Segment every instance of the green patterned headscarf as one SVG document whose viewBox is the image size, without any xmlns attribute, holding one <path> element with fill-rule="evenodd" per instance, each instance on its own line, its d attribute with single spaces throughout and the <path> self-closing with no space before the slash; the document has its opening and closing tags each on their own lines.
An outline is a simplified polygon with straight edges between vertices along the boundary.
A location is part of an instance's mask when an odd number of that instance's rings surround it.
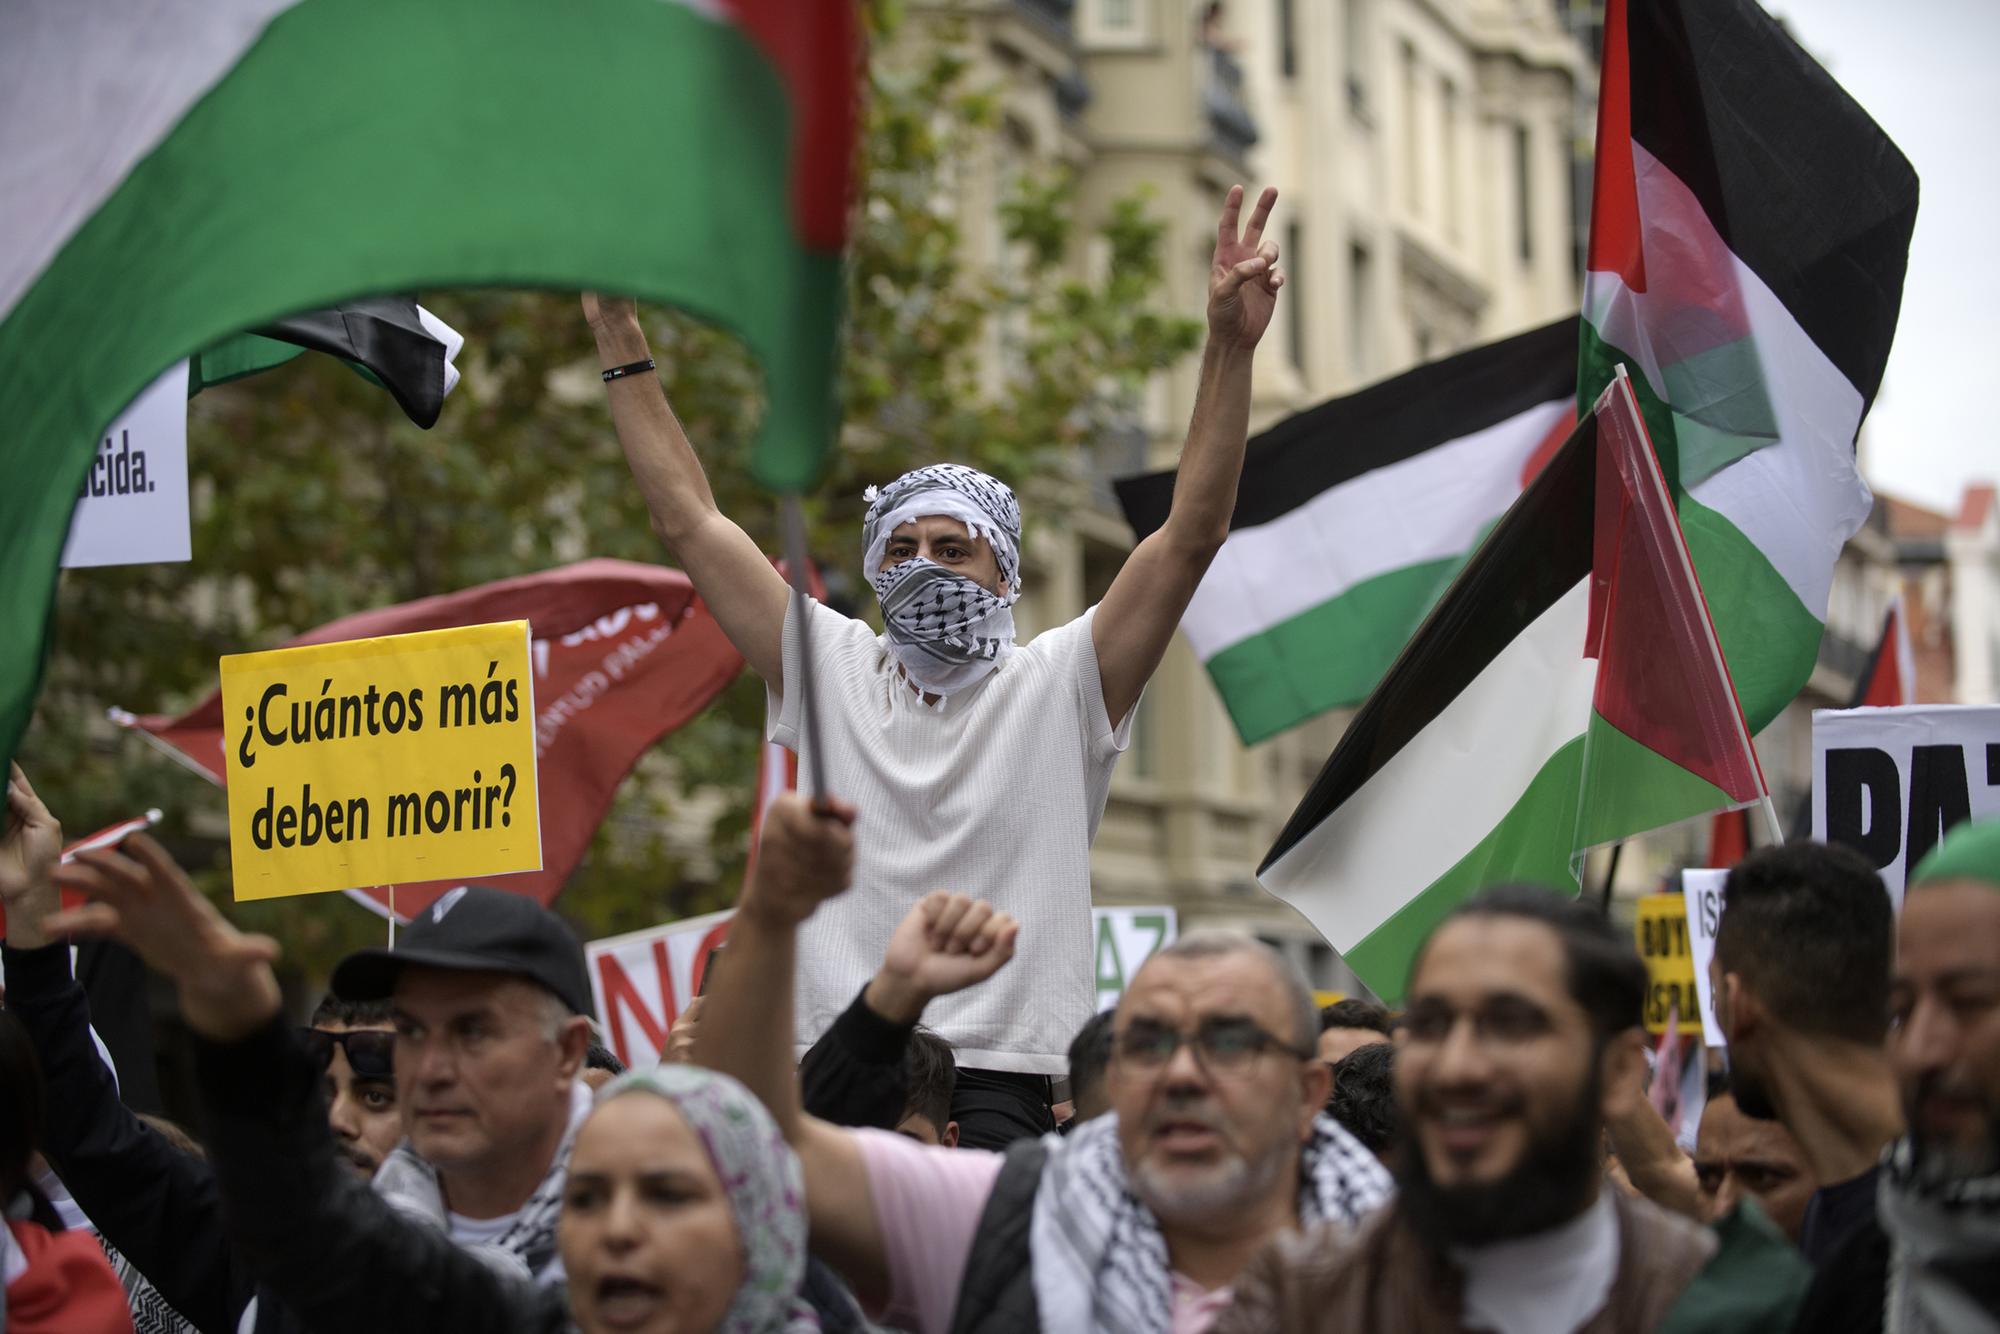
<svg viewBox="0 0 2000 1334">
<path fill-rule="evenodd" d="M 2000 888 L 2000 818 L 1962 823 L 1952 828 L 1912 872 L 1909 883 L 1912 888 L 1928 882 L 1961 879 L 1974 881 Z"/>
<path fill-rule="evenodd" d="M 671 1101 L 703 1144 L 730 1201 L 745 1260 L 744 1278 L 717 1334 L 803 1334 L 820 1329 L 818 1319 L 798 1294 L 806 1266 L 807 1224 L 800 1162 L 759 1100 L 734 1078 L 696 1066 L 672 1064 L 631 1071 L 607 1084 L 596 1099 L 600 1106 L 616 1097 L 644 1091 Z"/>
</svg>

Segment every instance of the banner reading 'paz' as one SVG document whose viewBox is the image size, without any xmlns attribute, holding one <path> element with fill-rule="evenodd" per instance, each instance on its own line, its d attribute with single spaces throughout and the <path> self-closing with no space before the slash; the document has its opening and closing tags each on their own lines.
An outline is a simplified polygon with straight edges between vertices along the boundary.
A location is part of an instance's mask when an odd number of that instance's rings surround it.
<svg viewBox="0 0 2000 1334">
<path fill-rule="evenodd" d="M 1259 869 L 1260 882 L 1299 909 L 1379 996 L 1399 1000 L 1416 947 L 1450 909 L 1485 886 L 1510 880 L 1574 887 L 1582 851 L 1641 831 L 1766 798 L 1763 783 L 1669 499 L 1626 378 L 1620 376 L 1495 528 L 1362 708 Z"/>
<path fill-rule="evenodd" d="M 588 5 L 519 0 L 217 0 L 195 6 L 99 0 L 0 8 L 0 379 L 0 569 L 0 756 L 14 753 L 37 688 L 60 548 L 74 499 L 104 426 L 166 367 L 239 332 L 361 295 L 455 286 L 593 288 L 678 304 L 737 333 L 761 364 L 769 399 L 751 465 L 766 485 L 798 488 L 814 478 L 835 426 L 834 373 L 861 60 L 856 16 L 850 0 L 798 5 L 782 0 L 606 0 Z"/>
</svg>

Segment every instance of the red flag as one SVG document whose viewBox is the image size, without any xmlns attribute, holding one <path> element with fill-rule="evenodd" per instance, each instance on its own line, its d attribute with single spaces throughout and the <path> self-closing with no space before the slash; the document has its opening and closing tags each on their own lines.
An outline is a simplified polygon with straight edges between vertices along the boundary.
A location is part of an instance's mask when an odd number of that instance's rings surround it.
<svg viewBox="0 0 2000 1334">
<path fill-rule="evenodd" d="M 680 571 L 631 562 L 597 559 L 342 618 L 290 641 L 287 647 L 518 619 L 530 622 L 544 870 L 492 877 L 488 883 L 551 903 L 582 857 L 619 786 L 646 748 L 696 715 L 740 672 L 744 662 Z M 114 721 L 141 731 L 220 785 L 224 780 L 224 732 L 219 691 L 179 718 L 112 713 Z M 459 881 L 396 886 L 394 904 L 399 918 L 416 914 Z M 350 892 L 379 911 L 388 912 L 389 886 Z"/>
<path fill-rule="evenodd" d="M 1748 853 L 1750 846 L 1749 823 L 1749 810 L 1745 808 L 1721 813 L 1714 817 L 1710 839 L 1710 852 L 1704 867 L 1724 869 L 1732 867 Z"/>
<path fill-rule="evenodd" d="M 1906 612 L 1899 594 L 1891 603 L 1885 615 L 1882 633 L 1868 665 L 1860 675 L 1850 707 L 1887 707 L 1915 703 L 1915 674 L 1912 648 L 1908 633 Z"/>
<path fill-rule="evenodd" d="M 1593 708 L 1604 722 L 1713 788 L 1732 805 L 1757 803 L 1767 790 L 1668 489 L 1623 367 L 1595 409 L 1599 432 L 1593 570 L 1586 654 L 1599 659 Z M 1603 775 L 1602 781 L 1618 784 L 1620 775 Z M 1706 812 L 1699 808 L 1682 812 L 1682 818 Z"/>
</svg>

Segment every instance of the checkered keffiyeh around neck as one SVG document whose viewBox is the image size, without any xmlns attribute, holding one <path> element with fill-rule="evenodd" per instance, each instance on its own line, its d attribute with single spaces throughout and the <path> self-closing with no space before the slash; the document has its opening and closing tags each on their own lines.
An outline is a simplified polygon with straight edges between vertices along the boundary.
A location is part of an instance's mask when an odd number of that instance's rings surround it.
<svg viewBox="0 0 2000 1334">
<path fill-rule="evenodd" d="M 882 604 L 890 651 L 911 681 L 926 692 L 942 696 L 977 683 L 1010 654 L 1015 638 L 1010 609 L 1020 590 L 1020 510 L 1012 490 L 996 479 L 964 465 L 942 464 L 915 470 L 867 496 L 871 504 L 864 522 L 864 569 Z M 885 570 L 879 568 L 890 537 L 900 525 L 933 514 L 962 521 L 972 536 L 985 538 L 994 552 L 1005 595 L 990 591 L 969 578 L 922 557 L 903 561 Z"/>
</svg>

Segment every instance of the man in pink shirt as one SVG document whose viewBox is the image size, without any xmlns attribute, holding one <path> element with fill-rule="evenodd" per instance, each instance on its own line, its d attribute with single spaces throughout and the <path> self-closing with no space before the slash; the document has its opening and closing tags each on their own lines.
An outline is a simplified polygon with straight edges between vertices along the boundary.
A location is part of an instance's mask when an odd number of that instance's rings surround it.
<svg viewBox="0 0 2000 1334">
<path fill-rule="evenodd" d="M 1314 1050 L 1318 1019 L 1309 991 L 1279 955 L 1248 936 L 1196 931 L 1147 961 L 1124 996 L 1115 1021 L 1107 1090 L 1112 1110 L 1064 1139 L 1023 1140 L 1004 1154 L 927 1148 L 888 1133 L 836 1128 L 801 1111 L 790 1043 L 797 930 L 819 905 L 847 888 L 853 860 L 855 811 L 837 800 L 815 809 L 788 795 L 769 810 L 755 883 L 746 887 L 730 939 L 731 966 L 713 984 L 694 1059 L 743 1080 L 762 1097 L 802 1159 L 815 1253 L 844 1273 L 867 1308 L 915 1334 L 970 1334 L 1038 1328 L 1200 1334 L 1228 1301 L 1235 1275 L 1266 1239 L 1306 1222 L 1357 1219 L 1390 1195 L 1388 1174 L 1350 1135 L 1319 1113 L 1328 1092 L 1328 1072 Z M 1019 926 L 984 903 L 954 900 L 931 921 L 919 978 L 926 995 L 941 996 L 991 977 L 1012 955 Z"/>
</svg>

